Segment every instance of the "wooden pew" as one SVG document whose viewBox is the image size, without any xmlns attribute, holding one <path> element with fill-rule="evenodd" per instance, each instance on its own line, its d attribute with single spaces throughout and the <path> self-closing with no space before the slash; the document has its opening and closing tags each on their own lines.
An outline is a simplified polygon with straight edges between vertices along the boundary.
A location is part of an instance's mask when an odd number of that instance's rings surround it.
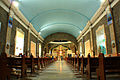
<svg viewBox="0 0 120 80">
<path fill-rule="evenodd" d="M 78 56 L 77 60 L 77 64 L 78 62 L 77 67 L 77 71 L 79 72 L 80 71 L 81 61 L 82 58 L 79 58 Z"/>
<path fill-rule="evenodd" d="M 81 62 L 81 74 L 83 75 L 85 73 L 85 69 L 87 64 L 87 58 L 84 58 L 82 55 Z"/>
<path fill-rule="evenodd" d="M 75 61 L 76 60 L 72 57 L 71 59 L 70 57 L 70 62 L 69 62 L 74 68 Z"/>
<path fill-rule="evenodd" d="M 50 58 L 45 57 L 44 60 L 45 67 L 47 67 L 49 63 L 49 60 Z"/>
<path fill-rule="evenodd" d="M 37 67 L 38 70 L 40 70 L 40 59 L 38 55 L 38 58 L 34 58 L 34 63 Z"/>
<path fill-rule="evenodd" d="M 6 53 L 1 53 L 0 58 L 0 80 L 10 80 L 10 74 L 11 70 L 9 66 L 8 67 L 7 57 Z"/>
<path fill-rule="evenodd" d="M 39 58 L 40 63 L 40 67 L 41 69 L 46 67 L 50 64 L 54 62 L 55 61 L 51 59 L 53 58 L 49 58 L 45 57 L 46 58 Z"/>
<path fill-rule="evenodd" d="M 44 58 L 44 62 L 46 67 L 52 63 L 55 62 L 51 59 L 53 58 Z"/>
<path fill-rule="evenodd" d="M 47 61 L 47 66 L 54 62 L 52 59 L 53 58 L 48 58 Z"/>
<path fill-rule="evenodd" d="M 88 56 L 87 63 L 87 78 L 90 79 L 92 78 L 92 72 L 95 72 L 96 74 L 96 69 L 98 68 L 99 64 L 99 59 L 96 57 L 90 57 L 90 53 Z"/>
<path fill-rule="evenodd" d="M 70 62 L 70 58 L 66 58 L 66 60 L 69 64 Z"/>
<path fill-rule="evenodd" d="M 76 70 L 77 66 L 77 58 L 74 58 L 74 67 Z"/>
<path fill-rule="evenodd" d="M 73 57 L 69 58 L 67 58 L 67 62 L 73 66 L 74 66 L 74 63 L 75 61 Z"/>
<path fill-rule="evenodd" d="M 70 57 L 72 58 L 67 58 L 67 62 L 73 66 L 74 68 L 74 70 L 76 70 L 76 68 L 79 73 L 81 62 L 81 58 L 76 58 Z"/>
<path fill-rule="evenodd" d="M 25 63 L 25 55 L 22 55 L 22 59 L 21 57 L 7 57 L 7 61 L 10 68 L 11 69 L 15 68 L 16 70 L 19 69 L 20 69 L 21 73 L 21 75 L 20 73 L 21 77 L 25 77 L 27 74 L 26 75 L 27 65 Z M 20 75 L 15 75 L 18 76 Z M 12 71 L 11 70 L 11 72 L 12 72 Z"/>
<path fill-rule="evenodd" d="M 71 62 L 70 62 L 72 65 L 73 67 L 75 63 L 75 59 L 73 57 L 69 59 L 71 59 Z"/>
<path fill-rule="evenodd" d="M 25 58 L 25 62 L 27 66 L 27 68 L 30 68 L 31 69 L 31 73 L 34 73 L 35 72 L 35 68 L 34 59 L 32 55 L 31 54 L 30 58 Z"/>
<path fill-rule="evenodd" d="M 119 73 L 120 76 L 120 56 L 112 57 L 104 57 L 104 54 L 100 53 L 99 56 L 99 67 L 96 69 L 97 75 L 98 80 L 106 80 L 106 75 L 108 74 L 112 74 L 113 75 L 117 73 Z"/>
<path fill-rule="evenodd" d="M 44 67 L 43 58 L 40 58 L 40 65 L 42 69 Z"/>
<path fill-rule="evenodd" d="M 45 57 L 41 59 L 43 59 L 43 63 L 45 69 L 46 66 L 46 61 Z"/>
</svg>

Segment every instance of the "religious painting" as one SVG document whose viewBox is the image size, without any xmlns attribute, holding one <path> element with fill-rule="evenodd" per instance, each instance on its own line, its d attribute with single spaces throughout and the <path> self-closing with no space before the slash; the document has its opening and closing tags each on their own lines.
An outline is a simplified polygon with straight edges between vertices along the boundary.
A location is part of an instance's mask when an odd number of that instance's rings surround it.
<svg viewBox="0 0 120 80">
<path fill-rule="evenodd" d="M 106 41 L 104 29 L 104 25 L 100 26 L 99 27 L 96 31 L 96 35 L 97 49 L 97 54 L 101 53 L 106 54 Z"/>
<path fill-rule="evenodd" d="M 23 54 L 24 46 L 24 32 L 19 29 L 17 29 L 16 34 L 15 49 L 15 55 Z"/>
<path fill-rule="evenodd" d="M 32 40 L 31 42 L 31 55 L 32 53 L 33 57 L 36 57 L 36 42 L 35 44 Z"/>
<path fill-rule="evenodd" d="M 90 52 L 90 40 L 87 40 L 85 43 L 85 57 L 87 57 Z"/>
</svg>

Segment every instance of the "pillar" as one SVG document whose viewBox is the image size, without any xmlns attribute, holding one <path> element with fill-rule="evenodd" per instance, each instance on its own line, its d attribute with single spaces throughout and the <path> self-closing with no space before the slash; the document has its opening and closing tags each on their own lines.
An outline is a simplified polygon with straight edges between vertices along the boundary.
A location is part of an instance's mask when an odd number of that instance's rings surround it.
<svg viewBox="0 0 120 80">
<path fill-rule="evenodd" d="M 30 56 L 30 33 L 31 31 L 29 27 L 28 32 L 27 36 L 28 34 L 27 38 L 28 36 L 27 41 L 27 54 L 25 55 Z"/>
<path fill-rule="evenodd" d="M 84 40 L 84 36 L 82 36 L 82 55 L 85 56 L 85 49 Z"/>
<path fill-rule="evenodd" d="M 36 57 L 40 56 L 39 55 L 39 37 L 37 35 L 37 39 L 36 48 Z"/>
<path fill-rule="evenodd" d="M 106 9 L 107 13 L 111 13 L 112 19 L 112 24 L 109 25 L 110 33 L 111 42 L 112 48 L 112 54 L 117 54 L 117 46 L 115 32 L 115 25 L 113 13 L 111 6 L 111 4 L 109 0 L 108 1 L 108 8 Z"/>
<path fill-rule="evenodd" d="M 93 35 L 91 25 L 89 29 L 90 29 L 90 42 L 91 54 L 92 56 L 96 55 L 94 54 L 93 43 Z"/>
<path fill-rule="evenodd" d="M 80 55 L 80 42 L 78 42 L 78 55 Z"/>
<path fill-rule="evenodd" d="M 44 57 L 44 52 L 45 54 L 44 47 L 45 47 L 43 43 L 41 43 L 41 57 Z"/>
<path fill-rule="evenodd" d="M 11 21 L 13 24 L 13 18 L 14 14 L 11 9 L 8 14 L 8 22 L 6 23 L 7 25 L 6 38 L 4 49 L 3 51 L 7 53 L 8 55 L 10 52 L 10 44 L 11 36 L 12 24 L 10 25 L 8 25 L 10 17 L 11 17 L 12 20 Z"/>
</svg>

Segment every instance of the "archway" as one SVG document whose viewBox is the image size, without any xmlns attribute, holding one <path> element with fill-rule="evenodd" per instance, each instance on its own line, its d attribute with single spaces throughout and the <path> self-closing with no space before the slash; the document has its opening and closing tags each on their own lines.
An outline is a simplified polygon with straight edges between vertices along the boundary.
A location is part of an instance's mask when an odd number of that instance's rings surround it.
<svg viewBox="0 0 120 80">
<path fill-rule="evenodd" d="M 44 39 L 44 44 L 46 44 L 52 41 L 57 40 L 67 40 L 73 42 L 75 45 L 77 49 L 78 45 L 76 38 L 72 35 L 67 33 L 60 32 L 56 32 L 58 33 L 54 33 L 48 36 Z"/>
<path fill-rule="evenodd" d="M 50 35 L 45 38 L 44 43 L 44 49 L 43 47 L 44 53 L 42 54 L 46 53 L 45 54 L 50 52 L 50 48 L 51 49 L 54 47 L 59 45 L 60 44 L 52 46 L 49 44 L 52 42 L 59 41 L 57 42 L 61 41 L 60 42 L 64 41 L 67 42 L 71 42 L 69 45 L 70 47 L 72 44 L 72 48 L 74 48 L 73 53 L 76 53 L 76 51 L 78 47 L 77 41 L 75 37 L 72 35 L 67 33 L 59 32 L 57 33 L 55 33 Z M 68 47 L 68 45 L 64 45 L 62 46 L 67 47 Z M 71 50 L 72 50 L 72 49 L 71 48 Z"/>
</svg>

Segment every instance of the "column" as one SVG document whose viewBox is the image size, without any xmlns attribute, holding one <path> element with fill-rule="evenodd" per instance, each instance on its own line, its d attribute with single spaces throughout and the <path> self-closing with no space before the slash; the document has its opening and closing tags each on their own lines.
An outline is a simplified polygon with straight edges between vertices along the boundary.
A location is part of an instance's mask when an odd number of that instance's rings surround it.
<svg viewBox="0 0 120 80">
<path fill-rule="evenodd" d="M 78 42 L 78 51 L 77 49 L 78 56 L 79 58 L 80 52 L 80 42 Z"/>
<path fill-rule="evenodd" d="M 37 34 L 37 39 L 36 50 L 37 54 L 36 52 L 38 58 L 39 54 L 39 38 Z"/>
<path fill-rule="evenodd" d="M 84 40 L 84 36 L 82 36 L 82 55 L 85 56 L 85 51 Z"/>
<path fill-rule="evenodd" d="M 109 25 L 110 33 L 111 42 L 112 48 L 112 54 L 117 54 L 117 48 L 116 43 L 115 30 L 115 26 L 114 19 L 113 12 L 111 8 L 111 4 L 109 0 L 108 1 L 108 6 L 109 6 L 106 10 L 107 13 L 111 13 L 112 19 L 112 24 Z"/>
<path fill-rule="evenodd" d="M 45 50 L 44 49 L 45 46 L 44 43 L 41 43 L 41 57 L 44 57 Z"/>
<path fill-rule="evenodd" d="M 27 54 L 25 55 L 30 56 L 30 33 L 31 31 L 29 27 L 28 31 L 28 35 L 27 42 Z"/>
<path fill-rule="evenodd" d="M 94 54 L 93 43 L 93 35 L 91 25 L 89 29 L 90 29 L 90 42 L 91 54 L 92 56 L 96 55 Z"/>
<path fill-rule="evenodd" d="M 11 34 L 12 27 L 13 19 L 14 14 L 12 10 L 10 10 L 8 14 L 8 22 L 6 23 L 7 25 L 6 38 L 4 49 L 3 51 L 7 53 L 8 55 L 10 52 L 10 46 Z"/>
</svg>

